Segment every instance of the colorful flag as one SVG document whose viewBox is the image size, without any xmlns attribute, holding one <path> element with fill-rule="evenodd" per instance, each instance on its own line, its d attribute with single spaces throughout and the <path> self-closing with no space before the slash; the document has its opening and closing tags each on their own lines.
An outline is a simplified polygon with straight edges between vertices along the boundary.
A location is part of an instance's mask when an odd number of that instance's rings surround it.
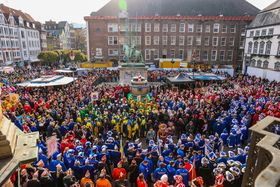
<svg viewBox="0 0 280 187">
<path fill-rule="evenodd" d="M 14 103 L 14 104 L 19 102 L 19 95 L 17 94 L 11 93 L 10 92 L 9 97 L 10 102 Z"/>
<path fill-rule="evenodd" d="M 127 4 L 126 0 L 119 0 L 119 9 L 123 11 L 127 11 Z"/>
<path fill-rule="evenodd" d="M 121 154 L 121 158 L 123 158 L 124 154 L 123 143 L 122 142 L 122 138 L 121 136 L 120 145 L 120 150 L 119 150 Z"/>
<path fill-rule="evenodd" d="M 47 156 L 50 157 L 57 151 L 57 140 L 56 136 L 53 136 L 51 137 L 46 140 L 47 150 Z"/>
</svg>

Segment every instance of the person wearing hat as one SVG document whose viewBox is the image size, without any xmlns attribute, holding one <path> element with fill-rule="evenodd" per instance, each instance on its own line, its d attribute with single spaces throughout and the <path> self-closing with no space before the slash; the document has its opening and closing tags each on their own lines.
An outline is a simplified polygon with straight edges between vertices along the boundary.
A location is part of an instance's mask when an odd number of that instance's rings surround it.
<svg viewBox="0 0 280 187">
<path fill-rule="evenodd" d="M 235 181 L 235 177 L 234 176 L 230 171 L 226 171 L 225 173 L 225 177 L 226 181 L 225 179 L 224 184 L 223 186 L 226 187 L 232 187 L 236 186 L 234 182 Z"/>
<path fill-rule="evenodd" d="M 220 136 L 223 142 L 223 146 L 226 147 L 228 146 L 228 133 L 226 127 L 221 134 Z"/>
<path fill-rule="evenodd" d="M 165 174 L 161 176 L 160 180 L 157 180 L 155 184 L 152 186 L 157 187 L 168 187 L 169 186 L 168 183 L 168 176 Z"/>
<path fill-rule="evenodd" d="M 57 171 L 56 170 L 56 167 L 59 163 L 61 166 L 64 173 L 66 170 L 67 170 L 65 165 L 61 160 L 61 153 L 57 154 L 54 154 L 51 161 L 49 165 L 49 170 L 53 172 Z"/>
<path fill-rule="evenodd" d="M 177 169 L 175 174 L 177 175 L 181 175 L 182 176 L 184 185 L 187 187 L 189 186 L 189 174 L 188 170 L 184 168 L 184 164 L 182 163 L 179 164 L 179 169 Z"/>
<path fill-rule="evenodd" d="M 232 148 L 236 146 L 236 136 L 237 138 L 236 130 L 233 128 L 232 128 L 229 136 L 229 140 L 228 144 L 229 148 Z"/>
<path fill-rule="evenodd" d="M 207 158 L 205 157 L 204 156 L 201 160 L 201 165 L 198 169 L 197 176 L 201 176 L 203 179 L 206 186 L 210 186 L 214 184 L 214 179 L 213 177 L 211 168 L 209 166 L 209 162 Z"/>
<path fill-rule="evenodd" d="M 227 162 L 227 157 L 226 159 L 227 155 L 224 151 L 222 151 L 221 150 L 220 155 L 219 159 L 218 157 L 216 161 L 218 164 L 222 162 L 226 164 Z"/>
<path fill-rule="evenodd" d="M 126 177 L 126 171 L 123 167 L 122 169 L 122 161 L 121 161 L 117 164 L 117 168 L 114 168 L 112 172 L 112 176 L 113 180 L 116 180 L 121 178 L 121 177 L 125 179 Z"/>
</svg>

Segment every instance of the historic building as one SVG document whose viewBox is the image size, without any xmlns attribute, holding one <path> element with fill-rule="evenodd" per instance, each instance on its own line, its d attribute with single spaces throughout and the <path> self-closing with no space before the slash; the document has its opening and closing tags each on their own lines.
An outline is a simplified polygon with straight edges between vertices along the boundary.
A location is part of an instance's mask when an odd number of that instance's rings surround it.
<svg viewBox="0 0 280 187">
<path fill-rule="evenodd" d="M 278 0 L 260 12 L 249 26 L 247 30 L 246 34 L 245 57 L 243 63 L 243 72 L 248 74 L 258 76 L 256 77 L 266 78 L 272 81 L 273 80 L 280 81 L 280 1 Z"/>
<path fill-rule="evenodd" d="M 46 21 L 44 25 L 44 28 L 47 32 L 47 46 L 48 50 L 65 49 L 71 49 L 71 36 L 70 32 L 71 28 L 70 24 L 66 21 L 62 21 L 57 23 L 55 21 L 49 20 L 51 21 Z"/>
<path fill-rule="evenodd" d="M 112 59 L 121 60 L 123 55 L 121 46 L 125 43 L 135 44 L 136 48 L 141 50 L 146 62 L 154 62 L 159 58 L 180 58 L 189 62 L 192 60 L 192 54 L 195 49 L 196 53 L 196 62 L 208 64 L 229 65 L 233 65 L 241 69 L 243 59 L 243 55 L 245 34 L 245 29 L 253 19 L 259 10 L 245 0 L 234 0 L 236 1 L 220 0 L 207 1 L 199 0 L 194 1 L 192 0 L 156 0 L 152 1 L 146 0 L 141 1 L 135 0 L 127 0 L 128 14 L 128 19 L 119 16 L 118 0 L 112 0 L 98 11 L 92 13 L 84 18 L 87 24 L 87 51 L 89 59 L 99 56 L 105 59 Z"/>
<path fill-rule="evenodd" d="M 46 30 L 45 30 L 43 25 L 39 22 L 36 22 L 35 25 L 40 34 L 41 49 L 42 51 L 46 51 L 47 49 L 47 34 Z"/>
<path fill-rule="evenodd" d="M 38 61 L 37 57 L 41 50 L 40 37 L 40 32 L 36 29 L 35 25 L 35 21 L 30 15 L 19 10 L 16 10 L 6 6 L 4 4 L 0 4 L 0 37 L 1 41 L 0 58 L 0 65 L 6 65 L 11 64 L 17 62 L 29 62 Z"/>
</svg>

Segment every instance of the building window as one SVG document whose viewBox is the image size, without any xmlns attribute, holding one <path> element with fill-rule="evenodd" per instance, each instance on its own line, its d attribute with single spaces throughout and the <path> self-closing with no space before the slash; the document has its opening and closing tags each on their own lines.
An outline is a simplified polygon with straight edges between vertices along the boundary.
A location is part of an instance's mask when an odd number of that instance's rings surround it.
<svg viewBox="0 0 280 187">
<path fill-rule="evenodd" d="M 168 32 L 168 24 L 163 24 L 162 28 L 162 32 Z"/>
<path fill-rule="evenodd" d="M 226 46 L 226 39 L 227 38 L 223 37 L 221 39 L 221 46 Z"/>
<path fill-rule="evenodd" d="M 233 52 L 234 51 L 231 50 L 227 51 L 227 59 L 228 61 L 232 61 L 233 59 Z"/>
<path fill-rule="evenodd" d="M 250 33 L 249 37 L 253 37 L 254 35 L 254 31 L 250 31 Z"/>
<path fill-rule="evenodd" d="M 257 54 L 258 50 L 258 42 L 256 41 L 255 40 L 254 45 L 253 54 Z"/>
<path fill-rule="evenodd" d="M 132 36 L 131 39 L 131 43 L 134 45 L 141 45 L 141 36 Z"/>
<path fill-rule="evenodd" d="M 25 38 L 25 36 L 24 31 L 21 31 L 21 37 L 24 38 Z"/>
<path fill-rule="evenodd" d="M 159 32 L 160 30 L 160 23 L 154 23 L 154 32 Z"/>
<path fill-rule="evenodd" d="M 234 39 L 235 38 L 231 37 L 229 39 L 229 46 L 234 46 Z"/>
<path fill-rule="evenodd" d="M 210 33 L 211 31 L 211 25 L 210 24 L 206 24 L 205 27 L 205 31 L 206 33 Z"/>
<path fill-rule="evenodd" d="M 213 33 L 219 33 L 219 30 L 220 24 L 216 23 L 213 25 Z"/>
<path fill-rule="evenodd" d="M 268 31 L 268 35 L 271 36 L 274 34 L 274 28 L 270 28 Z"/>
<path fill-rule="evenodd" d="M 265 42 L 261 41 L 263 42 L 260 42 L 259 53 L 259 54 L 263 54 L 264 52 L 264 48 Z"/>
<path fill-rule="evenodd" d="M 176 45 L 176 36 L 171 36 L 171 45 Z"/>
<path fill-rule="evenodd" d="M 145 60 L 150 60 L 151 58 L 151 50 L 149 49 L 145 49 Z"/>
<path fill-rule="evenodd" d="M 159 36 L 154 36 L 153 39 L 153 44 L 155 45 L 159 45 Z"/>
<path fill-rule="evenodd" d="M 217 55 L 217 51 L 216 50 L 212 50 L 211 55 L 211 61 L 216 61 Z"/>
<path fill-rule="evenodd" d="M 210 38 L 209 37 L 205 37 L 204 40 L 204 46 L 209 46 L 210 42 Z"/>
<path fill-rule="evenodd" d="M 167 58 L 167 49 L 163 49 L 162 52 L 162 58 Z"/>
<path fill-rule="evenodd" d="M 257 62 L 257 67 L 261 68 L 260 67 L 262 66 L 262 62 L 263 61 L 259 60 Z"/>
<path fill-rule="evenodd" d="M 180 46 L 184 46 L 185 44 L 185 36 L 179 36 L 179 44 Z"/>
<path fill-rule="evenodd" d="M 176 32 L 176 25 L 177 24 L 173 23 L 172 22 L 170 31 L 172 32 Z"/>
<path fill-rule="evenodd" d="M 227 25 L 223 25 L 222 28 L 222 33 L 227 33 Z"/>
<path fill-rule="evenodd" d="M 159 50 L 158 49 L 154 49 L 153 52 L 153 57 L 154 59 L 158 59 L 159 57 Z"/>
<path fill-rule="evenodd" d="M 260 30 L 256 30 L 255 35 L 256 37 L 260 36 Z"/>
<path fill-rule="evenodd" d="M 203 59 L 204 61 L 208 61 L 208 51 L 206 50 L 204 51 L 203 52 Z"/>
<path fill-rule="evenodd" d="M 200 50 L 198 49 L 196 50 L 195 51 L 195 60 L 200 61 Z"/>
<path fill-rule="evenodd" d="M 218 46 L 218 37 L 213 37 L 212 40 L 212 46 Z"/>
<path fill-rule="evenodd" d="M 195 44 L 196 46 L 200 46 L 201 44 L 201 37 L 199 36 L 197 36 L 195 40 Z"/>
<path fill-rule="evenodd" d="M 220 52 L 219 60 L 221 61 L 225 61 L 225 52 L 226 51 L 222 50 Z"/>
<path fill-rule="evenodd" d="M 235 25 L 231 25 L 230 28 L 230 33 L 235 33 L 236 31 L 236 26 Z"/>
<path fill-rule="evenodd" d="M 170 52 L 170 56 L 171 58 L 175 58 L 176 54 L 175 55 L 175 50 L 173 48 Z"/>
<path fill-rule="evenodd" d="M 168 43 L 167 38 L 168 40 L 167 36 L 162 36 L 162 45 L 168 45 Z"/>
<path fill-rule="evenodd" d="M 141 32 L 141 24 L 132 23 L 131 26 L 131 31 L 134 32 Z"/>
<path fill-rule="evenodd" d="M 108 26 L 108 32 L 118 32 L 118 24 L 113 23 L 109 23 Z"/>
<path fill-rule="evenodd" d="M 118 56 L 118 49 L 108 49 L 108 56 Z"/>
<path fill-rule="evenodd" d="M 274 66 L 274 70 L 279 71 L 280 71 L 280 62 L 276 62 Z"/>
<path fill-rule="evenodd" d="M 183 49 L 179 49 L 179 58 L 183 60 L 184 58 L 184 50 Z"/>
<path fill-rule="evenodd" d="M 263 63 L 263 68 L 266 68 L 267 70 L 269 63 L 266 59 Z"/>
<path fill-rule="evenodd" d="M 251 66 L 254 67 L 256 66 L 256 60 L 254 58 L 251 62 Z"/>
<path fill-rule="evenodd" d="M 194 24 L 188 24 L 188 32 L 194 32 Z"/>
<path fill-rule="evenodd" d="M 269 42 L 266 42 L 266 49 L 265 53 L 266 55 L 270 55 L 272 42 L 271 41 L 267 41 Z"/>
<path fill-rule="evenodd" d="M 179 32 L 185 32 L 185 23 L 180 23 L 179 28 Z"/>
<path fill-rule="evenodd" d="M 202 31 L 202 26 L 203 25 L 199 24 L 197 25 L 196 26 L 196 32 L 201 33 Z"/>
<path fill-rule="evenodd" d="M 250 54 L 251 54 L 252 50 L 253 43 L 251 42 L 249 42 L 248 45 L 248 49 L 247 53 Z"/>
<path fill-rule="evenodd" d="M 118 36 L 108 36 L 108 45 L 118 45 Z"/>
<path fill-rule="evenodd" d="M 151 36 L 145 36 L 145 45 L 151 45 Z"/>
<path fill-rule="evenodd" d="M 261 33 L 261 36 L 265 36 L 266 35 L 266 31 L 268 30 L 264 29 L 263 29 Z"/>
<path fill-rule="evenodd" d="M 280 42 L 278 42 L 278 43 L 277 56 L 280 56 Z"/>
<path fill-rule="evenodd" d="M 193 45 L 193 36 L 187 36 L 187 45 L 189 46 Z"/>
<path fill-rule="evenodd" d="M 151 23 L 145 23 L 145 32 L 151 32 Z"/>
</svg>

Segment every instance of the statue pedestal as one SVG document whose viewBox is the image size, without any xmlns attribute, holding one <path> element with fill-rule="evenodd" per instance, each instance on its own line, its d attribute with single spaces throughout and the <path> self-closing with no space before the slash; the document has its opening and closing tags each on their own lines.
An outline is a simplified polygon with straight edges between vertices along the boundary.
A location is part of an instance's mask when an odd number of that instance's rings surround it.
<svg viewBox="0 0 280 187">
<path fill-rule="evenodd" d="M 120 84 L 125 84 L 130 85 L 131 81 L 133 77 L 141 75 L 143 77 L 147 80 L 147 72 L 148 68 L 144 66 L 146 65 L 142 63 L 124 63 L 122 64 L 121 65 L 119 69 L 120 71 Z"/>
</svg>

